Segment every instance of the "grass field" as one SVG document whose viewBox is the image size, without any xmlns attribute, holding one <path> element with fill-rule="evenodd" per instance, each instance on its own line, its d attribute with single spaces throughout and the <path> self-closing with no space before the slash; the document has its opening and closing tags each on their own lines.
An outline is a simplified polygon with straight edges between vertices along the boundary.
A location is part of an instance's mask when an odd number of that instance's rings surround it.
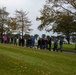
<svg viewBox="0 0 76 75">
<path fill-rule="evenodd" d="M 75 48 L 75 44 L 63 44 L 62 50 L 65 51 L 72 52 L 76 52 Z M 52 47 L 53 49 L 53 45 L 52 43 Z M 58 47 L 59 49 L 59 44 Z"/>
<path fill-rule="evenodd" d="M 64 52 L 65 51 L 76 52 L 75 48 L 75 44 L 64 44 L 63 47 Z"/>
<path fill-rule="evenodd" d="M 76 75 L 76 55 L 74 54 L 67 54 L 59 52 L 53 52 L 45 50 L 29 49 L 31 48 L 20 47 L 16 46 L 18 47 L 10 45 L 0 44 L 0 75 Z"/>
</svg>

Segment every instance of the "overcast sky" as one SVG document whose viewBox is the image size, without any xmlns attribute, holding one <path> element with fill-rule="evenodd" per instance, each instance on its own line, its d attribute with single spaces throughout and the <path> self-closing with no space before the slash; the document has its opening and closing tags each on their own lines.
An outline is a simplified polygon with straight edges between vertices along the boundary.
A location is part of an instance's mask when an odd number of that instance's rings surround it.
<svg viewBox="0 0 76 75">
<path fill-rule="evenodd" d="M 40 12 L 39 11 L 43 6 L 44 5 L 46 0 L 0 0 L 0 7 L 6 7 L 7 11 L 10 12 L 10 16 L 13 16 L 15 12 L 15 10 L 21 10 L 21 8 L 24 12 L 25 11 L 29 12 L 28 17 L 32 22 L 32 27 L 33 31 L 30 33 L 31 35 L 38 34 L 41 36 L 42 34 L 51 35 L 57 35 L 55 34 L 50 33 L 52 32 L 48 33 L 44 32 L 46 31 L 42 31 L 40 32 L 37 28 L 40 23 L 40 21 L 36 21 L 36 17 L 39 16 L 40 16 Z"/>
</svg>

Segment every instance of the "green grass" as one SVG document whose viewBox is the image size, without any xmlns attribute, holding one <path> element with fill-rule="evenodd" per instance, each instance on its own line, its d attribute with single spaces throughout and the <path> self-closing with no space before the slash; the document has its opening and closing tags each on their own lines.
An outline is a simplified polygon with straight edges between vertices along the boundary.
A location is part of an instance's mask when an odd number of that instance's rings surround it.
<svg viewBox="0 0 76 75">
<path fill-rule="evenodd" d="M 64 44 L 63 47 L 64 52 L 65 51 L 76 52 L 75 48 L 75 44 Z"/>
<path fill-rule="evenodd" d="M 63 44 L 62 50 L 64 51 L 71 52 L 76 52 L 75 48 L 75 44 Z M 52 42 L 52 48 L 54 48 L 54 44 Z M 37 45 L 37 44 L 38 43 L 34 44 Z M 59 49 L 59 44 L 58 47 Z"/>
<path fill-rule="evenodd" d="M 57 52 L 53 52 L 45 50 L 41 50 L 33 49 L 22 47 L 18 47 L 10 45 L 0 44 L 0 75 L 76 75 L 76 55 L 74 54 L 68 54 Z"/>
<path fill-rule="evenodd" d="M 75 44 L 63 44 L 62 50 L 64 51 L 71 52 L 76 52 L 75 48 Z M 54 48 L 54 45 L 52 43 L 52 48 Z M 59 44 L 58 47 L 59 49 Z"/>
</svg>

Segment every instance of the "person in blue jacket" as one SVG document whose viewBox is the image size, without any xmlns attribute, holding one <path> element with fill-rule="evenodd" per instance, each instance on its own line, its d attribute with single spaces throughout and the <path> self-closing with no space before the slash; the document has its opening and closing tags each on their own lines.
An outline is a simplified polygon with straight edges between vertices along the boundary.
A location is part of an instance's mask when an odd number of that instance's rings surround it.
<svg viewBox="0 0 76 75">
<path fill-rule="evenodd" d="M 34 47 L 35 42 L 35 38 L 33 37 L 31 41 L 32 43 L 32 47 Z"/>
</svg>

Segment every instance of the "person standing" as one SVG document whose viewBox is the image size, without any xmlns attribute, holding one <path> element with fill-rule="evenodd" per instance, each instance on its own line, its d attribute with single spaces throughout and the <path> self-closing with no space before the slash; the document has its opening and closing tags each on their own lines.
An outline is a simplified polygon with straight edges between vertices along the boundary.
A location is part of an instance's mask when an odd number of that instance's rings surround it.
<svg viewBox="0 0 76 75">
<path fill-rule="evenodd" d="M 51 51 L 51 47 L 52 41 L 51 36 L 48 41 L 49 49 L 49 51 Z"/>
<path fill-rule="evenodd" d="M 11 44 L 13 44 L 14 38 L 12 35 L 11 40 Z"/>
<path fill-rule="evenodd" d="M 58 53 L 58 48 L 57 50 L 58 46 L 58 40 L 56 38 L 54 41 L 54 46 L 53 51 L 57 51 Z"/>
<path fill-rule="evenodd" d="M 40 39 L 39 37 L 38 42 L 37 49 L 40 48 Z"/>
<path fill-rule="evenodd" d="M 57 50 L 60 50 L 62 52 L 63 41 L 62 37 L 59 42 L 60 48 Z"/>
<path fill-rule="evenodd" d="M 48 39 L 46 37 L 44 41 L 45 43 L 45 49 L 48 50 Z"/>
<path fill-rule="evenodd" d="M 17 37 L 14 37 L 14 45 L 17 46 Z"/>
<path fill-rule="evenodd" d="M 25 44 L 24 38 L 22 36 L 22 42 L 21 40 L 22 43 L 23 48 L 24 46 L 24 42 Z"/>
<path fill-rule="evenodd" d="M 32 45 L 33 48 L 35 43 L 35 38 L 34 37 L 31 39 Z"/>
<path fill-rule="evenodd" d="M 19 41 L 19 46 L 21 46 L 21 43 L 22 41 L 20 36 Z"/>
<path fill-rule="evenodd" d="M 4 43 L 7 43 L 7 36 L 3 36 Z"/>
</svg>

